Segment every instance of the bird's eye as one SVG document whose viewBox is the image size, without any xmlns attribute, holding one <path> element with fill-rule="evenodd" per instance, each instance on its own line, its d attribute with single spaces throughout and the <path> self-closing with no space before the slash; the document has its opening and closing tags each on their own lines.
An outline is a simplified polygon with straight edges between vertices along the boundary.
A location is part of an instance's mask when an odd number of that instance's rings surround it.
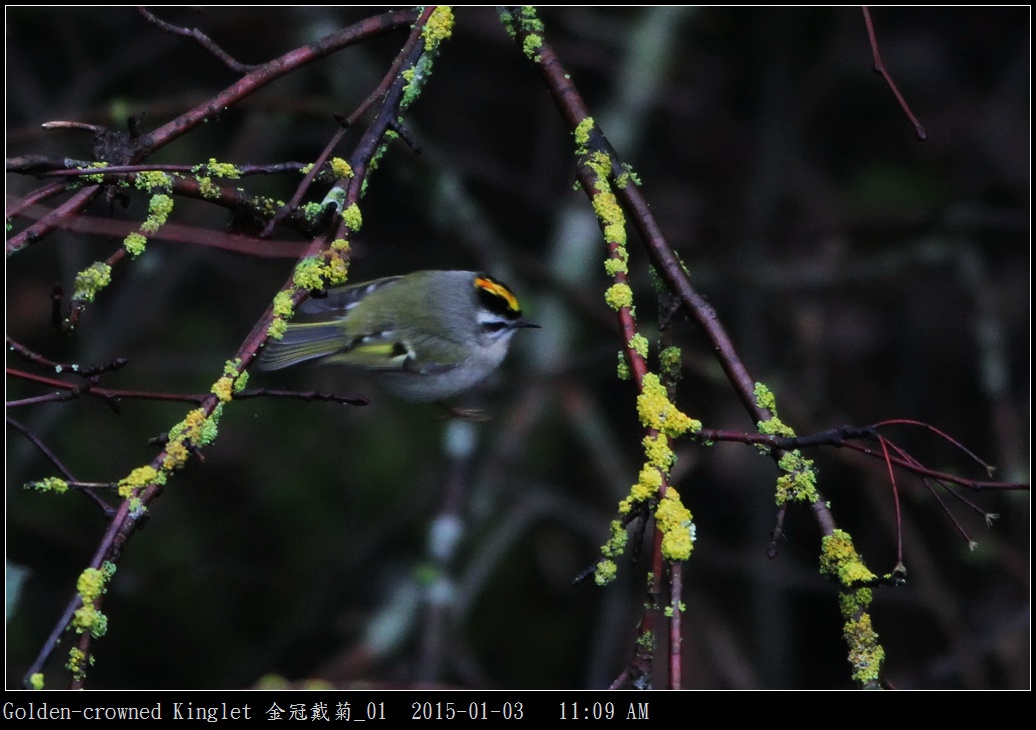
<svg viewBox="0 0 1036 730">
<path fill-rule="evenodd" d="M 483 328 L 488 332 L 498 332 L 508 328 L 508 323 L 498 320 L 495 320 L 482 323 Z"/>
</svg>

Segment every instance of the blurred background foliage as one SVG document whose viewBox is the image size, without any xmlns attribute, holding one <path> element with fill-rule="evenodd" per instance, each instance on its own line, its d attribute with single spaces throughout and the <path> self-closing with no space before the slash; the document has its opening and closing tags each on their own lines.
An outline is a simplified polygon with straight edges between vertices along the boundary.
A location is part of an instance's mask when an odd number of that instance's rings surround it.
<svg viewBox="0 0 1036 730">
<path fill-rule="evenodd" d="M 604 301 L 603 245 L 586 199 L 574 189 L 573 144 L 542 84 L 489 9 L 459 9 L 455 31 L 406 123 L 422 154 L 397 143 L 371 177 L 351 271 L 353 281 L 424 268 L 481 268 L 509 282 L 542 330 L 520 333 L 500 375 L 469 402 L 493 415 L 487 424 L 448 424 L 434 408 L 396 403 L 348 373 L 316 368 L 253 374 L 250 385 L 366 394 L 369 407 L 254 399 L 227 406 L 218 440 L 171 480 L 145 528 L 131 540 L 104 605 L 110 623 L 86 686 L 97 688 L 250 687 L 265 677 L 396 686 L 567 688 L 608 686 L 629 658 L 645 586 L 645 564 L 622 561 L 619 580 L 607 589 L 569 584 L 596 556 L 619 498 L 636 477 L 641 457 L 631 384 L 616 380 L 617 327 Z M 872 63 L 859 9 L 544 8 L 547 35 L 621 157 L 635 167 L 662 228 L 721 317 L 753 376 L 775 390 L 783 419 L 801 433 L 895 417 L 915 418 L 946 430 L 999 469 L 996 478 L 1028 481 L 1030 435 L 1030 10 L 1023 8 L 877 9 L 873 14 L 885 62 L 930 136 L 920 143 Z M 685 572 L 684 685 L 697 688 L 833 688 L 851 686 L 834 586 L 818 575 L 819 532 L 806 508 L 791 511 L 778 558 L 765 557 L 774 520 L 774 466 L 749 446 L 680 447 L 674 480 L 696 520 L 698 543 Z M 53 360 L 94 364 L 125 356 L 130 365 L 102 381 L 109 388 L 206 393 L 294 264 L 158 239 L 139 260 L 123 265 L 69 337 L 50 326 L 50 290 L 119 245 L 116 238 L 63 231 L 8 259 L 7 334 Z M 1021 688 L 1029 685 L 1029 493 L 967 495 L 1002 518 L 991 528 L 950 498 L 952 508 L 979 547 L 973 552 L 918 480 L 902 476 L 907 586 L 877 591 L 874 613 L 890 680 L 901 688 Z M 234 82 L 234 76 L 195 44 L 163 34 L 130 9 L 24 7 L 7 9 L 7 153 L 90 158 L 87 133 L 40 130 L 47 120 L 75 120 L 122 128 L 132 113 L 150 130 Z M 396 33 L 336 54 L 279 80 L 149 159 L 167 163 L 311 161 L 335 130 L 332 113 L 350 114 L 384 74 L 406 34 Z M 7 687 L 15 687 L 63 609 L 106 524 L 88 499 L 27 493 L 21 485 L 56 473 L 35 447 L 8 429 L 6 558 L 27 571 L 7 626 Z M 148 441 L 181 419 L 189 405 L 125 400 L 118 415 L 95 398 L 8 411 L 37 434 L 82 480 L 117 481 L 156 453 Z M 243 63 L 261 63 L 374 12 L 363 8 L 241 8 L 157 10 L 167 21 L 201 29 Z M 876 573 L 895 565 L 894 501 L 882 464 L 829 449 L 813 454 L 834 513 Z M 752 431 L 700 333 L 684 320 L 675 325 L 686 363 L 677 403 L 708 427 Z M 983 477 L 961 454 L 917 429 L 889 434 L 930 467 Z M 634 244 L 631 261 L 642 327 L 653 332 L 658 318 L 644 254 Z M 222 231 L 227 216 L 212 206 L 179 200 L 171 220 Z M 299 178 L 285 175 L 245 179 L 248 190 L 288 199 Z M 126 209 L 96 201 L 90 214 L 142 221 L 147 200 L 134 195 Z M 18 199 L 40 183 L 8 174 L 7 200 Z M 39 395 L 43 389 L 8 378 L 7 400 Z"/>
</svg>

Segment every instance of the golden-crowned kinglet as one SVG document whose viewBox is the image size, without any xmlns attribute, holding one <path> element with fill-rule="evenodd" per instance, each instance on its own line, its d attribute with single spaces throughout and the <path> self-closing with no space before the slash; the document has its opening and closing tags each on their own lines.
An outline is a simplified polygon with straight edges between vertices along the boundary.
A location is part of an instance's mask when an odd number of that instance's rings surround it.
<svg viewBox="0 0 1036 730">
<path fill-rule="evenodd" d="M 299 306 L 299 313 L 309 320 L 289 324 L 282 339 L 269 341 L 259 360 L 260 369 L 275 370 L 313 359 L 379 373 L 386 387 L 407 400 L 428 402 L 446 399 L 475 385 L 500 365 L 507 352 L 511 338 L 517 328 L 539 327 L 523 318 L 518 300 L 507 286 L 485 274 L 467 271 L 422 271 L 331 289 L 326 297 L 309 299 Z"/>
</svg>

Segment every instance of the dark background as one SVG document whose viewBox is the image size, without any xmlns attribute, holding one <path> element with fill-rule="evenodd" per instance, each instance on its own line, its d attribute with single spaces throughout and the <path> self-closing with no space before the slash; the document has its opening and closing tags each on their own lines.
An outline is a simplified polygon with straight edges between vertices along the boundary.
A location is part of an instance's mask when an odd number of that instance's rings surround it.
<svg viewBox="0 0 1036 730">
<path fill-rule="evenodd" d="M 368 407 L 252 399 L 227 406 L 218 440 L 172 479 L 122 560 L 103 607 L 110 624 L 86 686 L 97 688 L 215 688 L 318 679 L 336 685 L 579 688 L 607 686 L 628 661 L 644 591 L 646 564 L 621 563 L 619 581 L 606 589 L 568 584 L 596 555 L 618 500 L 635 478 L 642 458 L 631 385 L 615 380 L 617 329 L 604 300 L 603 248 L 589 206 L 574 186 L 573 144 L 541 82 L 488 9 L 464 9 L 407 124 L 423 153 L 395 144 L 370 179 L 350 277 L 354 281 L 424 268 L 481 268 L 509 282 L 542 330 L 519 333 L 504 369 L 471 403 L 493 415 L 489 423 L 464 426 L 476 438 L 472 455 L 447 457 L 446 424 L 434 407 L 399 404 L 346 373 L 316 368 L 253 374 L 250 385 L 367 394 Z M 998 469 L 996 479 L 1030 479 L 1029 9 L 875 9 L 874 18 L 885 62 L 930 136 L 922 144 L 872 64 L 860 10 L 556 9 L 542 10 L 548 38 L 621 157 L 635 167 L 658 222 L 721 317 L 751 374 L 776 392 L 782 418 L 802 434 L 840 425 L 910 417 L 944 429 Z M 807 508 L 792 509 L 778 559 L 765 557 L 774 521 L 774 466 L 749 446 L 680 446 L 674 480 L 697 523 L 697 548 L 685 568 L 684 685 L 693 688 L 839 688 L 851 686 L 834 586 L 818 574 L 819 532 Z M 137 261 L 123 263 L 70 337 L 50 328 L 50 290 L 119 246 L 119 238 L 59 231 L 7 260 L 7 334 L 52 359 L 92 364 L 126 356 L 130 365 L 103 381 L 111 388 L 206 393 L 294 264 L 157 239 Z M 953 497 L 941 496 L 979 548 L 973 551 L 920 481 L 900 474 L 907 586 L 877 591 L 874 612 L 890 681 L 900 688 L 1024 688 L 1029 686 L 1029 493 L 964 495 L 1000 518 L 991 528 Z M 7 153 L 90 158 L 87 133 L 40 130 L 46 121 L 73 120 L 122 127 L 131 113 L 151 130 L 231 84 L 236 77 L 193 43 L 161 33 L 130 9 L 18 8 L 7 10 Z M 336 127 L 330 115 L 351 113 L 384 74 L 406 35 L 398 33 L 337 54 L 279 80 L 152 157 L 153 163 L 312 161 Z M 15 687 L 59 616 L 106 525 L 86 498 L 28 493 L 21 485 L 56 472 L 27 441 L 8 430 L 6 557 L 28 571 L 7 624 L 7 687 Z M 125 400 L 120 416 L 96 399 L 9 409 L 85 481 L 117 481 L 155 455 L 147 441 L 180 420 L 190 405 Z M 156 10 L 167 21 L 199 27 L 243 63 L 262 63 L 372 12 L 342 8 Z M 885 467 L 843 451 L 816 451 L 822 491 L 873 571 L 887 573 L 896 562 L 894 503 Z M 753 430 L 694 325 L 676 324 L 686 368 L 677 403 L 710 428 Z M 887 434 L 929 467 L 983 478 L 965 456 L 921 429 L 901 427 Z M 658 325 L 645 255 L 634 240 L 631 260 L 641 324 L 649 335 Z M 222 209 L 179 200 L 170 221 L 221 230 L 228 222 Z M 452 507 L 460 518 L 459 541 L 448 558 L 434 557 L 428 531 Z M 297 175 L 242 180 L 248 191 L 289 198 Z M 95 202 L 90 215 L 141 221 L 147 200 L 137 194 L 126 210 Z M 18 199 L 40 183 L 8 174 L 7 199 Z M 8 400 L 47 392 L 9 377 Z M 48 669 L 49 686 L 62 686 L 61 651 Z M 339 151 L 346 157 L 364 122 Z"/>
</svg>

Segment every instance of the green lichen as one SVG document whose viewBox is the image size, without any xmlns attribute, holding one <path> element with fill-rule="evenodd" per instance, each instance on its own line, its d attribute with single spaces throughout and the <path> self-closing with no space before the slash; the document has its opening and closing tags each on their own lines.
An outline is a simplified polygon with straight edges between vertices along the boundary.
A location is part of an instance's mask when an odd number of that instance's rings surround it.
<svg viewBox="0 0 1036 730">
<path fill-rule="evenodd" d="M 524 38 L 522 45 L 523 51 L 528 58 L 534 62 L 538 62 L 542 59 L 539 54 L 539 50 L 543 44 L 543 39 L 539 34 L 531 33 Z"/>
<path fill-rule="evenodd" d="M 631 289 L 627 283 L 615 283 L 605 292 L 605 300 L 608 306 L 616 310 L 633 305 L 633 294 Z"/>
<path fill-rule="evenodd" d="M 855 618 L 847 619 L 843 628 L 843 635 L 849 647 L 848 659 L 852 668 L 852 678 L 865 686 L 876 686 L 880 679 L 880 670 L 885 657 L 884 649 L 878 642 L 878 634 L 873 628 L 870 613 L 864 613 Z"/>
<path fill-rule="evenodd" d="M 654 653 L 655 641 L 652 631 L 643 631 L 638 637 L 636 641 L 637 646 L 644 652 L 650 654 Z"/>
<path fill-rule="evenodd" d="M 776 415 L 767 420 L 757 422 L 757 428 L 761 434 L 785 438 L 793 438 L 795 434 L 794 430 L 782 422 Z M 761 446 L 760 450 L 768 453 L 770 448 L 766 446 Z"/>
<path fill-rule="evenodd" d="M 585 156 L 584 163 L 594 174 L 597 184 L 603 188 L 607 186 L 607 182 L 609 178 L 612 167 L 612 162 L 608 155 L 599 150 Z"/>
<path fill-rule="evenodd" d="M 614 561 L 606 559 L 600 559 L 595 567 L 595 583 L 599 586 L 605 586 L 614 581 L 617 574 L 617 567 Z"/>
<path fill-rule="evenodd" d="M 754 385 L 754 395 L 756 403 L 759 407 L 768 410 L 775 418 L 777 415 L 776 400 L 774 395 L 765 384 L 757 381 Z"/>
<path fill-rule="evenodd" d="M 98 292 L 109 284 L 111 279 L 111 267 L 105 262 L 95 262 L 89 267 L 81 271 L 76 275 L 73 296 L 73 301 L 84 302 L 92 302 Z"/>
<path fill-rule="evenodd" d="M 29 679 L 30 688 L 34 690 L 39 690 L 43 689 L 45 685 L 43 673 L 38 672 L 32 674 Z"/>
<path fill-rule="evenodd" d="M 65 493 L 69 488 L 68 482 L 63 479 L 55 477 L 48 477 L 41 480 L 26 484 L 24 488 L 30 488 L 40 492 L 53 492 L 59 494 Z"/>
<path fill-rule="evenodd" d="M 649 342 L 644 336 L 639 333 L 635 333 L 627 343 L 630 349 L 637 353 L 642 358 L 647 358 L 649 350 Z"/>
<path fill-rule="evenodd" d="M 135 187 L 140 190 L 150 194 L 157 190 L 166 191 L 172 188 L 173 180 L 167 173 L 159 171 L 145 171 L 137 173 L 134 182 Z"/>
<path fill-rule="evenodd" d="M 617 371 L 617 375 L 620 380 L 629 380 L 631 376 L 630 367 L 625 355 L 621 350 L 618 354 Z"/>
<path fill-rule="evenodd" d="M 80 634 L 88 632 L 95 638 L 100 638 L 107 632 L 107 616 L 92 605 L 84 605 L 74 611 L 71 626 L 76 632 Z"/>
<path fill-rule="evenodd" d="M 68 658 L 64 668 L 68 669 L 75 681 L 81 681 L 85 678 L 88 666 L 93 663 L 87 659 L 87 655 L 77 647 L 73 647 L 69 649 Z"/>
<path fill-rule="evenodd" d="M 285 319 L 281 316 L 277 316 L 272 319 L 267 331 L 267 337 L 277 340 L 282 339 L 287 329 L 288 325 Z"/>
<path fill-rule="evenodd" d="M 503 26 L 506 32 L 513 38 L 516 33 L 516 27 L 514 18 L 510 12 L 505 9 L 499 8 L 498 15 Z"/>
<path fill-rule="evenodd" d="M 324 268 L 323 263 L 318 257 L 308 257 L 300 261 L 296 266 L 293 278 L 294 286 L 311 290 L 320 290 L 324 288 L 323 273 Z"/>
<path fill-rule="evenodd" d="M 211 175 L 219 178 L 232 179 L 238 179 L 243 175 L 238 167 L 229 163 L 220 163 L 214 158 L 210 158 L 203 168 Z M 200 168 L 195 171 L 200 172 Z"/>
<path fill-rule="evenodd" d="M 135 258 L 145 251 L 147 243 L 147 238 L 139 233 L 131 233 L 123 241 L 123 246 L 130 255 Z"/>
<path fill-rule="evenodd" d="M 776 502 L 780 507 L 790 502 L 802 502 L 811 504 L 819 500 L 819 496 L 816 486 L 817 471 L 812 460 L 804 458 L 799 450 L 783 453 L 777 465 L 783 473 L 777 480 L 776 497 Z"/>
<path fill-rule="evenodd" d="M 82 606 L 73 613 L 72 627 L 79 633 L 89 632 L 96 638 L 105 635 L 107 628 L 107 617 L 97 609 L 95 603 L 106 590 L 106 582 L 109 576 L 102 569 L 88 568 L 82 572 L 77 580 L 77 590 Z"/>
<path fill-rule="evenodd" d="M 87 182 L 100 184 L 104 182 L 104 174 L 94 174 L 92 175 L 83 175 L 81 179 Z M 108 167 L 108 162 L 97 161 L 92 163 L 87 167 L 82 167 L 77 169 L 102 169 Z"/>
<path fill-rule="evenodd" d="M 314 223 L 321 216 L 324 209 L 321 203 L 311 202 L 300 206 L 299 210 L 302 216 L 310 223 Z"/>
<path fill-rule="evenodd" d="M 682 354 L 680 348 L 675 346 L 663 348 L 659 354 L 660 370 L 670 382 L 676 382 L 681 378 L 682 368 Z"/>
<path fill-rule="evenodd" d="M 874 581 L 876 577 L 865 565 L 854 548 L 851 536 L 846 531 L 835 529 L 832 534 L 824 537 L 821 544 L 820 572 L 825 575 L 829 575 L 835 577 L 841 585 L 847 588 L 857 587 L 858 584 Z"/>
<path fill-rule="evenodd" d="M 199 192 L 202 198 L 211 200 L 215 200 L 219 198 L 221 194 L 221 188 L 209 177 L 201 176 L 196 178 L 199 188 Z"/>
<path fill-rule="evenodd" d="M 152 197 L 149 202 L 149 214 L 147 218 L 140 226 L 140 231 L 145 234 L 152 235 L 156 233 L 166 221 L 173 208 L 173 200 L 170 196 L 163 194 L 157 194 Z"/>
<path fill-rule="evenodd" d="M 624 172 L 616 177 L 615 182 L 616 186 L 620 189 L 624 189 L 631 183 L 638 187 L 642 185 L 642 181 L 637 174 L 627 163 L 623 163 Z"/>
<path fill-rule="evenodd" d="M 573 133 L 576 145 L 577 154 L 582 155 L 588 153 L 591 134 L 595 125 L 595 120 L 591 117 L 586 117 L 578 123 Z"/>
<path fill-rule="evenodd" d="M 610 536 L 608 542 L 601 547 L 601 553 L 603 557 L 608 558 L 618 557 L 624 553 L 628 539 L 628 534 L 622 523 L 618 520 L 613 520 L 610 524 Z"/>
<path fill-rule="evenodd" d="M 629 273 L 628 262 L 628 257 L 626 255 L 607 259 L 604 264 L 606 272 L 608 275 L 613 277 L 620 274 L 624 275 Z M 625 254 L 625 247 L 620 250 Z"/>
<path fill-rule="evenodd" d="M 278 292 L 273 299 L 272 309 L 274 314 L 281 317 L 291 317 L 294 311 L 293 300 L 291 291 L 286 290 Z"/>
<path fill-rule="evenodd" d="M 671 437 L 678 437 L 690 432 L 701 430 L 701 423 L 683 413 L 670 401 L 665 388 L 656 374 L 648 372 L 643 379 L 641 394 L 637 397 L 637 408 L 641 423 L 646 427 Z"/>
</svg>

